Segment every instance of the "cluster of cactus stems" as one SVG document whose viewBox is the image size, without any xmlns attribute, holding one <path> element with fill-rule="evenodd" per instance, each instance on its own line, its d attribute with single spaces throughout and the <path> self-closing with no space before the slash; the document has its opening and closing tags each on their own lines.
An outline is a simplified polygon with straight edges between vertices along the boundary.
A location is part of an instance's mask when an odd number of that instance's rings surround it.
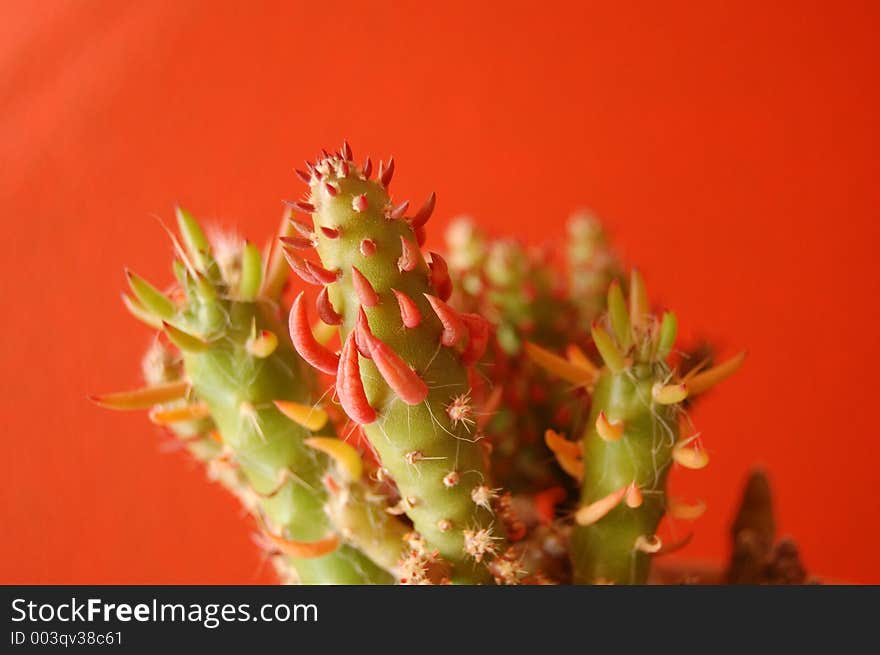
<svg viewBox="0 0 880 655">
<path fill-rule="evenodd" d="M 426 226 L 437 201 L 432 192 L 416 211 L 390 197 L 394 160 L 357 164 L 347 143 L 296 172 L 305 187 L 300 200 L 291 201 L 277 241 L 263 255 L 252 243 L 226 238 L 208 239 L 194 216 L 178 208 L 173 285 L 163 291 L 130 272 L 126 308 L 158 333 L 144 361 L 145 387 L 93 398 L 110 409 L 148 409 L 151 421 L 168 429 L 220 484 L 236 496 L 258 525 L 258 542 L 269 552 L 283 581 L 310 584 L 428 584 L 645 583 L 652 558 L 675 547 L 656 536 L 663 515 L 695 519 L 704 507 L 675 502 L 666 495 L 666 479 L 672 465 L 700 469 L 709 461 L 682 404 L 737 370 L 742 354 L 711 368 L 700 362 L 681 374 L 675 365 L 676 315 L 653 315 L 641 276 L 634 270 L 626 282 L 597 220 L 584 215 L 572 219 L 564 268 L 548 254 L 508 240 L 490 240 L 468 221 L 456 221 L 447 233 L 448 256 L 424 251 Z"/>
</svg>

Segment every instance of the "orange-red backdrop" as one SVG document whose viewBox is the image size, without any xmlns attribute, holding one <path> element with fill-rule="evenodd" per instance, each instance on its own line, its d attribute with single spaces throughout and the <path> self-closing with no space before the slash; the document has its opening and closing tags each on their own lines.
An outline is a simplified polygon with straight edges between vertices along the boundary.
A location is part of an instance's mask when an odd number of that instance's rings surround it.
<svg viewBox="0 0 880 655">
<path fill-rule="evenodd" d="M 455 215 L 467 211 L 488 226 L 536 242 L 559 238 L 568 212 L 589 205 L 605 218 L 622 253 L 644 270 L 655 298 L 677 310 L 685 336 L 709 335 L 726 348 L 749 348 L 748 366 L 695 412 L 714 463 L 699 473 L 676 471 L 674 485 L 682 494 L 706 498 L 709 508 L 686 555 L 719 560 L 726 553 L 726 528 L 747 468 L 761 462 L 773 473 L 782 532 L 797 535 L 811 569 L 850 581 L 880 582 L 877 399 L 878 328 L 877 221 L 878 4 L 870 2 L 414 3 L 74 2 L 6 3 L 0 23 L 0 130 L 3 240 L 2 399 L 3 406 L 0 582 L 269 582 L 237 506 L 179 453 L 169 455 L 145 417 L 104 412 L 85 401 L 86 394 L 137 384 L 139 356 L 150 338 L 120 307 L 125 264 L 158 281 L 168 280 L 169 244 L 154 216 L 170 220 L 175 201 L 262 242 L 276 226 L 283 199 L 300 191 L 291 169 L 322 147 L 349 137 L 358 155 L 396 156 L 396 196 L 418 199 L 434 188 L 440 196 L 434 235 Z"/>
</svg>

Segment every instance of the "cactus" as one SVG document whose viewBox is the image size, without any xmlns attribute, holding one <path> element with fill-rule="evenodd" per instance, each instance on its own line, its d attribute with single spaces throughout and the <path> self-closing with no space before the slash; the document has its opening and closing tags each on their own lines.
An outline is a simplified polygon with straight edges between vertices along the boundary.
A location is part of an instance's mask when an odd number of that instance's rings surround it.
<svg viewBox="0 0 880 655">
<path fill-rule="evenodd" d="M 304 199 L 290 202 L 279 239 L 266 262 L 254 245 L 217 234 L 209 240 L 191 214 L 178 210 L 179 240 L 174 236 L 176 285 L 165 293 L 129 272 L 128 311 L 160 333 L 143 360 L 145 388 L 94 398 L 100 404 L 117 409 L 144 409 L 241 502 L 259 526 L 258 542 L 269 552 L 282 580 L 322 584 L 644 583 L 654 555 L 682 545 L 662 543 L 656 532 L 663 517 L 696 519 L 705 505 L 686 505 L 667 498 L 666 479 L 673 465 L 701 469 L 709 460 L 686 414 L 694 398 L 740 368 L 744 352 L 714 367 L 714 350 L 675 351 L 677 321 L 674 313 L 652 314 L 641 275 L 633 269 L 625 297 L 618 263 L 596 219 L 581 214 L 571 220 L 564 271 L 547 250 L 530 249 L 510 239 L 489 240 L 469 221 L 456 221 L 447 233 L 449 266 L 439 254 L 422 255 L 426 226 L 436 203 L 434 193 L 408 218 L 408 203 L 393 204 L 388 192 L 394 161 L 357 166 L 347 143 L 296 174 L 309 188 Z M 772 547 L 772 528 L 759 523 L 770 509 L 741 520 L 730 581 L 797 581 L 805 578 L 795 549 L 789 541 Z M 298 292 L 289 306 L 282 299 L 289 268 L 317 293 Z M 757 478 L 750 498 L 763 499 Z M 312 324 L 306 298 L 320 321 Z M 370 449 L 364 456 L 349 440 Z"/>
<path fill-rule="evenodd" d="M 567 258 L 570 296 L 580 315 L 582 329 L 588 331 L 592 322 L 605 308 L 604 297 L 610 283 L 620 277 L 620 267 L 617 256 L 609 246 L 607 236 L 599 220 L 590 211 L 580 211 L 571 216 L 568 222 Z"/>
<path fill-rule="evenodd" d="M 154 406 L 149 415 L 151 422 L 168 430 L 194 459 L 205 466 L 208 477 L 219 484 L 239 500 L 247 513 L 254 513 L 259 503 L 259 498 L 248 484 L 241 471 L 226 461 L 223 445 L 207 407 L 202 404 L 196 404 L 199 409 L 195 412 L 191 409 L 192 403 L 184 397 Z M 142 363 L 143 377 L 149 389 L 179 383 L 184 379 L 183 362 L 176 348 L 162 339 L 155 339 L 145 354 Z"/>
<path fill-rule="evenodd" d="M 285 240 L 290 265 L 304 281 L 320 287 L 315 309 L 324 323 L 339 326 L 342 347 L 339 355 L 317 343 L 311 333 L 303 294 L 295 300 L 290 316 L 291 337 L 299 353 L 318 369 L 336 376 L 335 393 L 351 421 L 360 425 L 379 456 L 383 470 L 396 482 L 402 500 L 394 510 L 406 512 L 430 555 L 436 552 L 451 566 L 450 580 L 464 583 L 517 582 L 516 563 L 508 561 L 504 511 L 496 513 L 499 497 L 490 477 L 479 435 L 474 430 L 469 369 L 483 354 L 488 336 L 487 322 L 479 315 L 458 313 L 447 304 L 452 288 L 445 261 L 434 252 L 427 264 L 419 246 L 425 242 L 424 226 L 436 205 L 434 193 L 411 218 L 404 218 L 409 203 L 392 204 L 387 190 L 394 171 L 393 159 L 379 164 L 375 181 L 369 157 L 363 167 L 356 166 L 347 143 L 338 154 L 327 154 L 298 175 L 310 187 L 307 199 L 290 204 L 298 211 L 311 215 L 313 224 L 297 223 L 300 237 Z M 303 252 L 315 247 L 321 264 L 303 258 Z"/>
<path fill-rule="evenodd" d="M 578 463 L 582 472 L 581 504 L 576 513 L 571 549 L 575 583 L 592 584 L 601 582 L 639 584 L 646 582 L 651 556 L 665 549 L 655 531 L 667 508 L 674 516 L 693 517 L 700 508 L 675 504 L 666 497 L 666 478 L 673 461 L 686 468 L 699 469 L 708 464 L 708 456 L 701 447 L 698 433 L 680 438 L 680 422 L 684 422 L 683 401 L 704 391 L 740 367 L 743 353 L 707 371 L 692 370 L 684 379 L 667 363 L 676 339 L 677 323 L 675 315 L 668 311 L 659 319 L 650 313 L 644 284 L 638 271 L 632 271 L 628 307 L 619 283 L 613 281 L 608 290 L 607 313 L 592 324 L 591 335 L 604 364 L 601 370 L 585 359 L 576 365 L 544 351 L 534 351 L 540 363 L 573 381 L 587 379 L 591 387 L 592 409 L 581 443 L 568 442 L 551 433 L 547 435 L 558 455 Z"/>
<path fill-rule="evenodd" d="M 311 434 L 325 429 L 328 413 L 311 402 L 314 383 L 310 370 L 293 351 L 281 324 L 275 296 L 283 285 L 283 269 L 270 262 L 265 281 L 260 253 L 251 243 L 239 249 L 213 249 L 194 217 L 180 209 L 177 216 L 185 248 L 174 240 L 179 259 L 174 264 L 179 286 L 176 302 L 138 276 L 127 273 L 134 297 L 125 302 L 135 315 L 156 328 L 182 353 L 184 378 L 142 390 L 94 398 L 99 404 L 118 409 L 150 407 L 179 430 L 189 421 L 209 418 L 215 423 L 225 458 L 238 468 L 237 484 L 247 484 L 247 496 L 258 498 L 256 510 L 268 546 L 284 555 L 292 576 L 304 583 L 338 584 L 389 583 L 403 553 L 405 528 L 385 512 L 372 491 L 361 483 L 362 461 L 352 447 L 332 437 Z"/>
<path fill-rule="evenodd" d="M 587 417 L 582 397 L 571 393 L 571 384 L 549 376 L 526 356 L 523 345 L 527 339 L 545 348 L 558 349 L 568 345 L 587 346 L 585 336 L 578 326 L 578 311 L 565 288 L 565 282 L 550 259 L 549 249 L 529 248 L 512 239 L 490 239 L 469 219 L 459 218 L 446 231 L 449 267 L 456 288 L 450 303 L 457 308 L 487 317 L 493 327 L 487 352 L 480 364 L 480 371 L 489 380 L 499 401 L 491 416 L 480 417 L 486 434 L 493 444 L 492 465 L 497 482 L 514 493 L 531 492 L 555 486 L 570 487 L 571 479 L 556 464 L 543 439 L 544 430 L 549 427 L 568 433 L 580 432 Z"/>
</svg>

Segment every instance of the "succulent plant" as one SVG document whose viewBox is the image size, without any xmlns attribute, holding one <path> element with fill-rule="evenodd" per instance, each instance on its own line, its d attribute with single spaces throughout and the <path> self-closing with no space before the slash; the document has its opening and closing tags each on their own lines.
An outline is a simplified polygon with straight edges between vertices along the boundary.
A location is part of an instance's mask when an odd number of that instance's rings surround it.
<svg viewBox="0 0 880 655">
<path fill-rule="evenodd" d="M 177 283 L 170 297 L 132 272 L 127 273 L 133 297 L 126 297 L 126 304 L 133 314 L 160 331 L 181 357 L 167 381 L 155 374 L 144 389 L 95 397 L 97 403 L 116 409 L 150 409 L 154 422 L 170 425 L 182 437 L 192 430 L 199 439 L 190 444 L 204 458 L 235 469 L 234 477 L 227 476 L 227 485 L 254 510 L 262 529 L 266 547 L 285 556 L 289 577 L 305 583 L 334 584 L 390 583 L 405 547 L 406 528 L 382 510 L 384 505 L 362 480 L 363 467 L 359 454 L 349 445 L 333 437 L 326 410 L 314 402 L 315 382 L 311 369 L 292 351 L 277 304 L 286 270 L 271 261 L 265 280 L 261 253 L 249 242 L 228 248 L 213 248 L 193 216 L 181 208 L 177 213 L 183 244 L 173 237 L 178 257 L 173 264 Z M 206 432 L 207 425 L 192 427 L 199 420 L 211 422 L 217 428 Z"/>
<path fill-rule="evenodd" d="M 567 441 L 550 431 L 546 437 L 559 458 L 582 473 L 581 503 L 576 512 L 571 551 L 575 582 L 583 584 L 608 583 L 638 584 L 646 582 L 652 556 L 665 548 L 656 533 L 660 521 L 666 511 L 683 518 L 697 515 L 701 508 L 673 504 L 666 494 L 666 479 L 673 461 L 684 468 L 701 469 L 709 463 L 698 432 L 681 437 L 681 422 L 688 426 L 682 404 L 687 398 L 698 395 L 738 369 L 744 358 L 744 352 L 709 370 L 693 369 L 682 378 L 667 361 L 674 348 L 677 332 L 677 318 L 669 311 L 658 317 L 651 313 L 643 280 L 637 270 L 632 270 L 628 303 L 618 282 L 612 282 L 607 293 L 607 312 L 592 324 L 591 336 L 604 365 L 600 368 L 584 357 L 573 363 L 534 346 L 530 352 L 537 362 L 573 383 L 588 385 L 591 397 L 591 412 L 581 443 Z"/>
<path fill-rule="evenodd" d="M 691 400 L 740 368 L 744 353 L 712 366 L 714 357 L 676 351 L 677 319 L 673 313 L 653 314 L 641 275 L 634 269 L 627 281 L 598 221 L 584 213 L 571 219 L 564 262 L 550 249 L 529 248 L 511 239 L 488 239 L 472 221 L 458 220 L 447 231 L 448 258 L 421 250 L 436 202 L 433 192 L 415 213 L 389 196 L 395 161 L 357 164 L 347 142 L 337 153 L 326 152 L 296 175 L 308 186 L 303 199 L 291 201 L 277 240 L 265 258 L 252 243 L 218 234 L 209 240 L 192 214 L 178 209 L 173 285 L 163 292 L 130 271 L 125 305 L 134 316 L 158 332 L 143 363 L 146 387 L 93 398 L 110 409 L 147 409 L 151 420 L 170 432 L 255 517 L 259 543 L 270 553 L 282 581 L 310 584 L 442 584 L 645 583 L 653 556 L 680 545 L 662 543 L 656 532 L 664 515 L 694 520 L 705 508 L 669 499 L 665 483 L 672 466 L 701 469 L 709 460 L 686 414 Z M 739 520 L 730 582 L 803 580 L 796 550 L 787 541 L 775 545 L 758 477 L 747 496 L 758 509 Z M 285 297 L 290 269 L 304 285 Z"/>
<path fill-rule="evenodd" d="M 338 153 L 327 153 L 298 176 L 309 186 L 305 199 L 290 204 L 298 212 L 311 216 L 311 223 L 296 223 L 300 236 L 285 240 L 290 267 L 306 282 L 320 287 L 316 302 L 317 314 L 325 324 L 339 327 L 342 346 L 338 354 L 315 341 L 303 293 L 295 299 L 290 315 L 290 335 L 299 354 L 317 369 L 335 377 L 335 394 L 350 420 L 361 427 L 378 454 L 384 474 L 394 480 L 401 497 L 396 510 L 409 516 L 419 537 L 428 545 L 429 564 L 439 557 L 450 565 L 450 579 L 459 582 L 517 582 L 515 563 L 508 563 L 505 516 L 498 512 L 499 491 L 493 485 L 480 435 L 474 431 L 471 370 L 486 349 L 489 327 L 483 316 L 458 312 L 447 303 L 453 289 L 445 260 L 434 252 L 426 262 L 420 247 L 437 198 L 432 193 L 415 215 L 405 217 L 409 202 L 393 204 L 387 191 L 394 172 L 394 159 L 379 163 L 374 181 L 369 157 L 362 167 L 355 163 L 347 143 Z M 321 263 L 303 257 L 314 247 Z"/>
</svg>

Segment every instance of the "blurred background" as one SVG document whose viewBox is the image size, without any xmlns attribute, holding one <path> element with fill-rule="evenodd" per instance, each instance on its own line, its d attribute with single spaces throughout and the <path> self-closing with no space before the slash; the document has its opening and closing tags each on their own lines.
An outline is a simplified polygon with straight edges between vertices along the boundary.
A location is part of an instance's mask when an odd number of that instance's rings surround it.
<svg viewBox="0 0 880 655">
<path fill-rule="evenodd" d="M 709 508 L 682 558 L 721 562 L 727 553 L 727 531 L 746 472 L 757 463 L 767 467 L 774 482 L 781 533 L 796 536 L 810 571 L 846 581 L 880 583 L 877 416 L 878 312 L 878 50 L 877 2 L 393 2 L 7 2 L 0 7 L 0 206 L 3 215 L 2 428 L 0 583 L 253 583 L 273 580 L 250 537 L 252 525 L 182 452 L 172 452 L 145 416 L 106 412 L 87 402 L 86 395 L 138 385 L 140 357 L 151 335 L 128 315 L 119 301 L 125 265 L 158 282 L 170 281 L 171 247 L 156 218 L 171 222 L 176 201 L 210 222 L 234 227 L 259 244 L 269 239 L 281 216 L 283 200 L 301 192 L 292 172 L 305 159 L 348 138 L 357 156 L 396 157 L 395 197 L 419 200 L 435 189 L 439 199 L 429 245 L 440 246 L 442 229 L 456 214 L 469 213 L 494 233 L 505 232 L 536 244 L 561 239 L 570 212 L 589 206 L 604 220 L 620 253 L 644 271 L 653 299 L 677 312 L 683 336 L 713 338 L 725 355 L 748 348 L 746 367 L 699 405 L 694 416 L 713 461 L 705 471 L 675 471 L 672 488 L 682 496 L 706 499 Z"/>
</svg>

